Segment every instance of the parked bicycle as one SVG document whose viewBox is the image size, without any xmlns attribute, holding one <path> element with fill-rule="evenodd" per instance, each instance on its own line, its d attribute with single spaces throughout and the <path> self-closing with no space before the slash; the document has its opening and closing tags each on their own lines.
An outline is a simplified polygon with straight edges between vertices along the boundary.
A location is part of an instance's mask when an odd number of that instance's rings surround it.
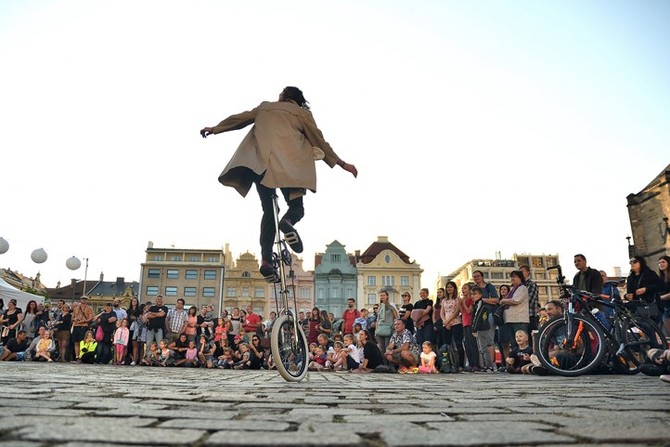
<svg viewBox="0 0 670 447">
<path fill-rule="evenodd" d="M 641 364 L 647 361 L 646 352 L 652 348 L 665 348 L 667 342 L 651 319 L 636 315 L 631 310 L 634 304 L 623 302 L 620 297 L 612 296 L 610 300 L 604 300 L 598 295 L 566 285 L 561 266 L 548 267 L 548 270 L 558 269 L 557 283 L 559 284 L 564 305 L 564 315 L 549 321 L 540 330 L 535 339 L 535 352 L 543 366 L 552 373 L 564 376 L 576 376 L 590 373 L 601 367 L 609 365 L 617 372 L 629 374 L 637 373 Z M 592 314 L 592 310 L 606 307 L 614 309 L 613 316 L 602 321 Z"/>
</svg>

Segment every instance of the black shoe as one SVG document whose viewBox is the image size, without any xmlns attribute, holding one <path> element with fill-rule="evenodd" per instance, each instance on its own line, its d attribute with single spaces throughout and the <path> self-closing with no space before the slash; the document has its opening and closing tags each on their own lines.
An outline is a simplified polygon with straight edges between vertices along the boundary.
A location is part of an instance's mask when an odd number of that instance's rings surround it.
<svg viewBox="0 0 670 447">
<path fill-rule="evenodd" d="M 261 264 L 260 271 L 261 275 L 269 282 L 273 283 L 278 282 L 279 276 L 277 272 L 269 261 L 263 260 Z"/>
<path fill-rule="evenodd" d="M 542 366 L 535 365 L 531 366 L 530 370 L 533 375 L 544 376 L 545 376 L 549 375 L 549 371 L 544 367 Z"/>
<path fill-rule="evenodd" d="M 655 376 L 657 377 L 665 373 L 665 367 L 651 363 L 644 363 L 639 366 L 639 371 L 644 374 L 650 376 Z"/>
<path fill-rule="evenodd" d="M 303 245 L 301 239 L 299 235 L 291 223 L 287 219 L 282 219 L 279 223 L 279 227 L 281 231 L 284 235 L 285 240 L 294 252 L 299 253 L 303 253 Z"/>
</svg>

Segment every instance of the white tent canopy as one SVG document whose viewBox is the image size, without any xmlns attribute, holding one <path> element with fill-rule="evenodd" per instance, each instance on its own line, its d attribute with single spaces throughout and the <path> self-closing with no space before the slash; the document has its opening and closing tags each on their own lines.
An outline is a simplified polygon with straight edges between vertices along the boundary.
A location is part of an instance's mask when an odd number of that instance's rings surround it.
<svg viewBox="0 0 670 447">
<path fill-rule="evenodd" d="M 8 303 L 10 299 L 16 299 L 18 307 L 25 311 L 27 305 L 30 300 L 35 300 L 38 304 L 44 302 L 44 297 L 39 295 L 35 295 L 19 290 L 7 283 L 4 279 L 0 278 L 0 297 L 4 302 L 5 309 L 7 309 Z"/>
</svg>

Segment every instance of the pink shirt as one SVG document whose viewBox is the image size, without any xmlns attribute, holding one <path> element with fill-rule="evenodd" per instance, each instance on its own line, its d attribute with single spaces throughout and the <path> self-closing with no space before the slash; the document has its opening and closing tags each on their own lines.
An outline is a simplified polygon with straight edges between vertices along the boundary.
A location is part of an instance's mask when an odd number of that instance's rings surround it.
<svg viewBox="0 0 670 447">
<path fill-rule="evenodd" d="M 127 346 L 129 337 L 129 329 L 126 327 L 120 327 L 116 329 L 114 336 L 114 344 L 119 344 L 125 346 Z"/>
<path fill-rule="evenodd" d="M 472 313 L 468 313 L 464 308 L 461 309 L 462 321 L 463 327 L 467 327 L 472 325 L 472 321 L 473 317 Z M 465 301 L 465 303 L 468 307 L 472 307 L 474 303 L 473 299 L 468 297 Z"/>
</svg>

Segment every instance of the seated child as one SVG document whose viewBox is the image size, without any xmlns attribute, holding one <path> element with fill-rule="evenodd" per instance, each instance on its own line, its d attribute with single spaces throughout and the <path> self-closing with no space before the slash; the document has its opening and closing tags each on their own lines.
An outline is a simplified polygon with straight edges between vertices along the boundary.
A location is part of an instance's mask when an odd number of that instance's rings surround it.
<svg viewBox="0 0 670 447">
<path fill-rule="evenodd" d="M 522 369 L 524 365 L 531 365 L 531 355 L 534 353 L 528 343 L 528 336 L 525 331 L 520 330 L 515 333 L 515 339 L 518 346 L 510 351 L 506 359 L 507 368 L 507 372 L 515 374 L 522 373 Z"/>
<path fill-rule="evenodd" d="M 417 372 L 424 373 L 436 373 L 438 372 L 435 365 L 436 358 L 437 356 L 433 349 L 432 343 L 429 341 L 425 341 L 422 345 L 422 352 L 420 355 L 420 360 L 421 362 Z"/>
</svg>

